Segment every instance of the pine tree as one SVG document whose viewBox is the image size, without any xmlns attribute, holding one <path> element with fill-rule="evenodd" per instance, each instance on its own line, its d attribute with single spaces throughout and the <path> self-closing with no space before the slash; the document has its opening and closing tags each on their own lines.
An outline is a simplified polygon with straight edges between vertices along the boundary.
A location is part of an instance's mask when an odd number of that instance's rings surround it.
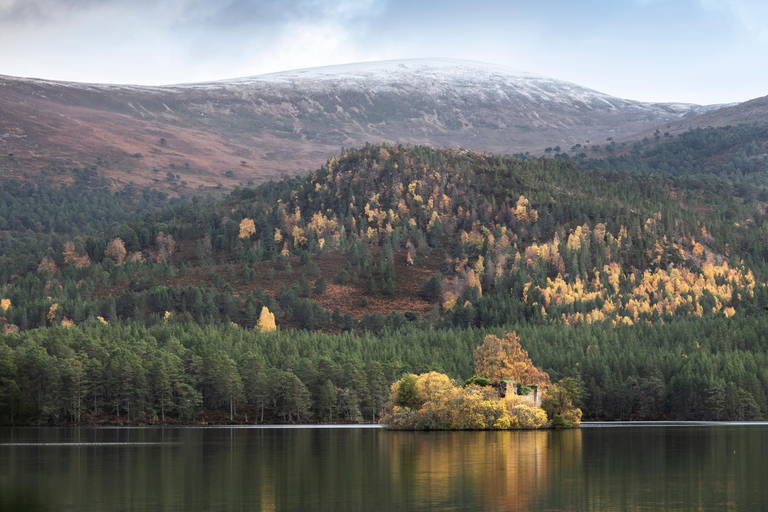
<svg viewBox="0 0 768 512">
<path fill-rule="evenodd" d="M 369 276 L 366 281 L 365 289 L 365 293 L 368 295 L 372 295 L 376 294 L 377 290 L 377 288 L 375 280 L 372 275 L 369 275 Z"/>
<path fill-rule="evenodd" d="M 322 295 L 326 290 L 327 286 L 325 278 L 321 276 L 315 281 L 314 292 L 318 295 Z"/>
<path fill-rule="evenodd" d="M 252 328 L 259 322 L 260 318 L 258 317 L 256 305 L 253 294 L 250 294 L 246 300 L 244 307 L 244 312 L 243 316 L 242 323 L 244 327 Z"/>
<path fill-rule="evenodd" d="M 308 298 L 312 296 L 312 289 L 311 285 L 309 281 L 303 272 L 298 282 L 298 289 L 300 297 Z"/>
</svg>

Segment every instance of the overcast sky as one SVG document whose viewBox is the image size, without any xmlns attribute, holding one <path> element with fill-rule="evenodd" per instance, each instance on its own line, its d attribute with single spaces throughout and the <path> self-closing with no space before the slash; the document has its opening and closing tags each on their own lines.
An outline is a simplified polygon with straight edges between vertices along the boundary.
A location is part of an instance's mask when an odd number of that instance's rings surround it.
<svg viewBox="0 0 768 512">
<path fill-rule="evenodd" d="M 300 68 L 353 62 L 426 57 L 459 58 L 504 65 L 578 83 L 617 96 L 636 100 L 720 103 L 741 101 L 768 95 L 768 0 L 443 0 L 41 0 L 0 0 L 0 74 L 77 81 L 149 84 L 164 84 L 232 78 Z"/>
</svg>

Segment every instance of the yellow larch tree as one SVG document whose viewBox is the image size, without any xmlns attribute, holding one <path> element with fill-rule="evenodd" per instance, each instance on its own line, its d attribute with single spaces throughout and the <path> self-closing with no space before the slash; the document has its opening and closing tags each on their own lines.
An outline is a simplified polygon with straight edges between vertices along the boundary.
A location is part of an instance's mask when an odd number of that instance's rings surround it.
<svg viewBox="0 0 768 512">
<path fill-rule="evenodd" d="M 52 324 L 55 320 L 58 308 L 58 304 L 54 302 L 54 304 L 50 306 L 47 316 L 48 321 Z"/>
<path fill-rule="evenodd" d="M 86 254 L 81 257 L 78 253 L 74 242 L 69 241 L 64 244 L 63 254 L 64 258 L 64 263 L 74 263 L 77 268 L 82 268 L 86 267 L 90 265 L 90 257 Z"/>
<path fill-rule="evenodd" d="M 243 239 L 248 238 L 256 232 L 255 224 L 253 220 L 249 218 L 244 218 L 240 224 L 239 238 Z"/>
<path fill-rule="evenodd" d="M 273 331 L 276 330 L 275 316 L 269 310 L 266 306 L 263 306 L 257 325 L 257 329 L 258 328 L 263 332 Z"/>
<path fill-rule="evenodd" d="M 515 217 L 521 222 L 530 222 L 532 223 L 538 221 L 538 214 L 536 210 L 531 208 L 530 207 L 528 199 L 521 195 L 518 200 L 515 207 L 514 212 Z"/>
</svg>

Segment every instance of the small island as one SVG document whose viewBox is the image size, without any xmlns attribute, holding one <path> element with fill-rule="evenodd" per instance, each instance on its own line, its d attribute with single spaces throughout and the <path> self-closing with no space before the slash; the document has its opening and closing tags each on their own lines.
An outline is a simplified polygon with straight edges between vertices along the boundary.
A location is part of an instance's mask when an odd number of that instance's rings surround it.
<svg viewBox="0 0 768 512">
<path fill-rule="evenodd" d="M 580 397 L 580 390 L 573 378 L 566 378 L 552 385 L 548 374 L 534 365 L 520 344 L 518 335 L 512 331 L 501 338 L 489 334 L 475 352 L 475 376 L 459 385 L 446 375 L 433 371 L 419 375 L 407 374 L 393 384 L 381 421 L 389 430 L 497 430 L 555 428 L 571 428 L 580 426 L 582 411 L 573 405 Z"/>
</svg>

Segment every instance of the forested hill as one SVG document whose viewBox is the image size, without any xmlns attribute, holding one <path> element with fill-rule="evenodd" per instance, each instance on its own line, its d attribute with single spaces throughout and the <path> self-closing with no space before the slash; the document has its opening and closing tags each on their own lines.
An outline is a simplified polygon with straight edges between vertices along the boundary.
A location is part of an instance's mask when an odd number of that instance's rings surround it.
<svg viewBox="0 0 768 512">
<path fill-rule="evenodd" d="M 598 168 L 609 170 L 620 169 L 648 173 L 658 173 L 679 176 L 694 176 L 700 179 L 717 180 L 729 195 L 738 195 L 747 200 L 754 200 L 757 194 L 762 202 L 768 201 L 768 122 L 714 128 L 712 127 L 692 129 L 675 136 L 657 130 L 652 141 L 648 138 L 634 143 L 629 151 L 613 141 L 603 146 L 594 146 L 587 150 L 592 158 L 587 158 L 587 153 L 577 153 L 581 148 L 572 147 L 575 159 L 587 169 Z"/>
<path fill-rule="evenodd" d="M 765 313 L 768 237 L 760 188 L 748 198 L 725 193 L 719 183 L 693 176 L 649 175 L 601 169 L 585 171 L 574 162 L 557 159 L 527 159 L 424 147 L 367 145 L 360 150 L 344 150 L 310 175 L 237 190 L 220 203 L 191 202 L 132 222 L 103 236 L 75 237 L 40 254 L 34 266 L 2 269 L 3 357 L 6 367 L 5 422 L 13 409 L 39 421 L 82 421 L 83 414 L 134 414 L 132 421 L 154 421 L 161 410 L 188 419 L 223 406 L 266 409 L 266 419 L 328 419 L 342 409 L 348 418 L 374 417 L 386 398 L 387 386 L 405 371 L 441 370 L 458 379 L 472 376 L 471 354 L 485 333 L 517 330 L 533 361 L 556 378 L 574 375 L 583 385 L 585 418 L 752 418 L 768 416 Z M 151 372 L 166 374 L 173 382 L 159 390 Z M 51 383 L 50 393 L 41 396 L 40 378 Z M 92 382 L 74 393 L 72 379 Z M 267 398 L 264 385 L 276 381 Z"/>
<path fill-rule="evenodd" d="M 6 178 L 0 179 L 0 267 L 6 270 L 5 276 L 36 268 L 42 256 L 53 247 L 87 234 L 98 233 L 119 226 L 132 219 L 146 215 L 183 200 L 178 198 L 170 199 L 168 195 L 153 189 L 140 190 L 130 185 L 114 190 L 112 182 L 94 168 L 65 168 L 61 167 L 22 182 Z"/>
</svg>

